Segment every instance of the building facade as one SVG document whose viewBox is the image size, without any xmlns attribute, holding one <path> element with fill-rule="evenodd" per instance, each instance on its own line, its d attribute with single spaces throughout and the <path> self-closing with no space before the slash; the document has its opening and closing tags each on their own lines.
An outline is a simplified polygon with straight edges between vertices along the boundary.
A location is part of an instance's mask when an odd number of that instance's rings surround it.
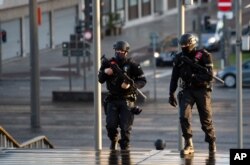
<svg viewBox="0 0 250 165">
<path fill-rule="evenodd" d="M 60 46 L 63 41 L 69 41 L 69 35 L 75 33 L 75 27 L 80 18 L 84 20 L 84 0 L 37 0 L 37 6 L 41 12 L 41 24 L 38 26 L 39 50 L 50 49 Z M 105 37 L 106 33 L 109 28 L 111 20 L 115 22 L 116 25 L 120 25 L 122 29 L 123 29 L 153 20 L 160 17 L 160 16 L 177 9 L 177 0 L 101 0 L 101 11 L 102 31 Z M 6 32 L 6 42 L 1 40 L 0 44 L 1 60 L 5 60 L 17 57 L 23 57 L 29 54 L 30 50 L 30 39 L 29 32 L 30 34 L 29 15 L 29 0 L 0 0 L 0 26 L 1 32 Z"/>
</svg>

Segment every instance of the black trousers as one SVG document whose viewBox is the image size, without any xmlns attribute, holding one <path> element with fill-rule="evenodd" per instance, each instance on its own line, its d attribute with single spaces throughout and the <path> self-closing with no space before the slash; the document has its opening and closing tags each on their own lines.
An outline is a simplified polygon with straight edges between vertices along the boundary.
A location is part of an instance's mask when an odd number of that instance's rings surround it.
<svg viewBox="0 0 250 165">
<path fill-rule="evenodd" d="M 192 109 L 195 103 L 196 104 L 198 111 L 202 130 L 204 131 L 205 135 L 205 141 L 210 143 L 216 141 L 215 130 L 212 119 L 211 96 L 211 90 L 204 88 L 187 88 L 182 91 L 183 93 L 179 101 L 180 109 L 180 122 L 182 130 L 183 136 L 186 140 L 192 137 L 192 129 L 191 127 Z"/>
<path fill-rule="evenodd" d="M 133 115 L 130 111 L 130 109 L 133 105 L 133 102 L 128 101 L 124 99 L 116 100 L 118 99 L 114 100 L 110 100 L 107 102 L 106 121 L 106 127 L 109 139 L 112 141 L 117 141 L 118 139 L 119 131 L 118 133 L 118 129 L 120 126 L 120 131 L 121 139 L 122 143 L 129 144 L 132 127 L 134 119 L 134 113 Z"/>
</svg>

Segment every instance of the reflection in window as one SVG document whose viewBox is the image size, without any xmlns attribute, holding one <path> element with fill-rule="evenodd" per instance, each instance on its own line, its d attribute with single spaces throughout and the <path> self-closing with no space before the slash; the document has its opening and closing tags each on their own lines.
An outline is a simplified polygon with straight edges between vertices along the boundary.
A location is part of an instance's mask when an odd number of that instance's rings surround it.
<svg viewBox="0 0 250 165">
<path fill-rule="evenodd" d="M 111 7 L 110 0 L 102 0 L 103 7 L 102 5 L 103 9 L 102 7 L 102 12 L 105 14 L 109 13 L 111 11 Z"/>
<path fill-rule="evenodd" d="M 129 3 L 130 6 L 134 6 L 138 4 L 138 0 L 130 0 Z"/>
<path fill-rule="evenodd" d="M 141 15 L 144 16 L 150 15 L 151 11 L 150 1 L 148 0 L 142 0 L 142 11 Z"/>
<path fill-rule="evenodd" d="M 138 0 L 129 0 L 129 20 L 135 19 L 138 18 Z"/>
<path fill-rule="evenodd" d="M 124 1 L 122 0 L 116 0 L 116 10 L 119 10 L 124 9 Z"/>
</svg>

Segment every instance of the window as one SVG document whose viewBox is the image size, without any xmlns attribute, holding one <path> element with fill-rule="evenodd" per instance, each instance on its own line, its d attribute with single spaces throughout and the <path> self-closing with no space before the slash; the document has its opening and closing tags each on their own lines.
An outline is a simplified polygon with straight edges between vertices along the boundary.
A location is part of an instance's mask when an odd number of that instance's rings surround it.
<svg viewBox="0 0 250 165">
<path fill-rule="evenodd" d="M 129 0 L 129 6 L 134 6 L 138 5 L 138 0 Z"/>
<path fill-rule="evenodd" d="M 116 10 L 119 10 L 124 9 L 124 1 L 122 0 L 116 0 L 115 5 L 116 3 Z"/>
<path fill-rule="evenodd" d="M 135 19 L 138 18 L 138 0 L 129 0 L 129 20 Z"/>
<path fill-rule="evenodd" d="M 142 16 L 145 16 L 150 15 L 151 11 L 150 13 L 151 9 L 150 0 L 143 0 L 141 1 L 142 3 Z"/>
<path fill-rule="evenodd" d="M 111 7 L 110 0 L 103 0 L 102 3 L 102 10 L 103 14 L 106 14 L 110 12 L 111 11 Z"/>
</svg>

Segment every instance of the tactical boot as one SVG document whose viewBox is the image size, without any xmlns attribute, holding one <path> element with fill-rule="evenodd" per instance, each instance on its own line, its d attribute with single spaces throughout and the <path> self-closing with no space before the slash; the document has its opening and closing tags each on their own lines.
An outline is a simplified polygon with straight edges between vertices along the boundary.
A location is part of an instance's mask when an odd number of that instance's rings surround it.
<svg viewBox="0 0 250 165">
<path fill-rule="evenodd" d="M 209 153 L 215 153 L 216 151 L 216 146 L 215 142 L 211 142 L 210 144 L 209 142 Z"/>
<path fill-rule="evenodd" d="M 119 140 L 119 142 L 121 150 L 129 150 L 130 146 L 128 142 L 127 141 Z"/>
<path fill-rule="evenodd" d="M 110 150 L 116 150 L 117 148 L 117 141 L 111 141 Z"/>
<path fill-rule="evenodd" d="M 185 146 L 181 153 L 182 153 L 183 155 L 192 154 L 194 153 L 194 149 L 193 145 L 192 138 L 185 140 Z"/>
</svg>

